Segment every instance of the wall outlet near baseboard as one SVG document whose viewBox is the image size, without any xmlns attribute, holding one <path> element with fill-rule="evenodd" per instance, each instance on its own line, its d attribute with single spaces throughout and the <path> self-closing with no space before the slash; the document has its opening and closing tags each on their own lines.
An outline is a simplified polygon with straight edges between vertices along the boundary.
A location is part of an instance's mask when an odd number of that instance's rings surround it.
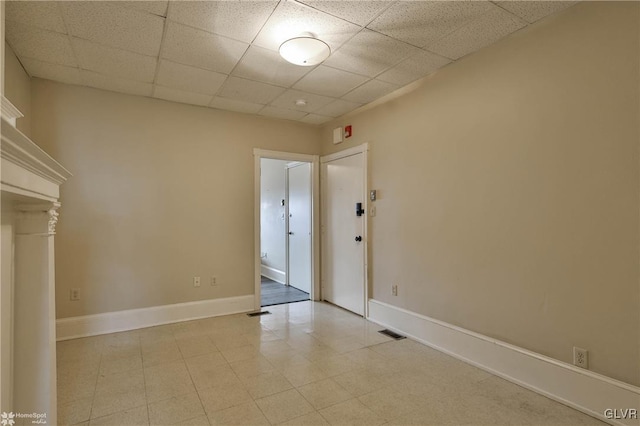
<svg viewBox="0 0 640 426">
<path fill-rule="evenodd" d="M 71 289 L 70 290 L 70 301 L 79 301 L 80 299 L 80 289 L 78 288 L 73 288 Z"/>
<path fill-rule="evenodd" d="M 581 368 L 588 369 L 588 350 L 577 347 L 573 347 L 573 364 Z"/>
<path fill-rule="evenodd" d="M 194 277 L 193 280 L 193 286 L 196 287 L 200 287 L 201 281 L 200 282 L 200 277 Z"/>
<path fill-rule="evenodd" d="M 210 279 L 210 285 L 213 286 L 217 286 L 217 277 L 215 276 L 211 276 Z"/>
<path fill-rule="evenodd" d="M 398 286 L 397 284 L 393 284 L 391 290 L 392 290 L 392 294 L 393 296 L 397 296 L 398 294 Z"/>
</svg>

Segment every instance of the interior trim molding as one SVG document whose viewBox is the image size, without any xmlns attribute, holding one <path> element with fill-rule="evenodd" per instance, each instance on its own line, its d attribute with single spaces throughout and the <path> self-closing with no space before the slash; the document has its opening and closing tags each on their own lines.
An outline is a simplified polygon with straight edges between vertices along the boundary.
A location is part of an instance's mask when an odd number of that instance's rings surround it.
<svg viewBox="0 0 640 426">
<path fill-rule="evenodd" d="M 286 285 L 286 274 L 285 272 L 272 267 L 267 266 L 261 263 L 261 275 L 266 277 L 281 284 Z"/>
<path fill-rule="evenodd" d="M 412 338 L 428 346 L 524 387 L 613 425 L 637 425 L 638 419 L 625 419 L 607 418 L 604 410 L 611 409 L 620 417 L 620 409 L 636 409 L 640 414 L 640 388 L 554 359 L 483 335 L 376 300 L 369 299 L 369 320 Z"/>
<path fill-rule="evenodd" d="M 198 301 L 151 307 L 98 314 L 58 319 L 56 323 L 57 341 L 132 330 L 141 328 L 217 316 L 254 311 L 254 295 L 249 295 L 242 296 Z"/>
</svg>

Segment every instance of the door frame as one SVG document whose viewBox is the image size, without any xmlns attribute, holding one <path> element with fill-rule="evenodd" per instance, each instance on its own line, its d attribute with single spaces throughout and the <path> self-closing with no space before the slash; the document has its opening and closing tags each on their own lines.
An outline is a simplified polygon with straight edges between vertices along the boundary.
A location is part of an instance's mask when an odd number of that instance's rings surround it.
<svg viewBox="0 0 640 426">
<path fill-rule="evenodd" d="M 319 178 L 320 174 L 319 155 L 313 155 L 267 150 L 254 148 L 253 152 L 254 156 L 254 310 L 261 310 L 261 260 L 260 256 L 261 242 L 261 210 L 260 206 L 261 198 L 261 159 L 272 159 L 296 162 L 306 162 L 311 164 L 312 220 L 311 248 L 312 252 L 311 275 L 311 289 L 310 296 L 311 300 L 320 300 L 320 286 L 315 284 L 320 283 L 320 242 L 318 237 L 320 228 L 320 213 L 319 205 L 320 191 Z"/>
<path fill-rule="evenodd" d="M 326 205 L 327 190 L 326 179 L 324 164 L 339 159 L 359 154 L 362 154 L 363 168 L 363 194 L 362 194 L 364 210 L 365 210 L 363 228 L 363 238 L 364 242 L 363 246 L 364 266 L 363 276 L 364 296 L 363 305 L 364 319 L 369 317 L 368 301 L 369 299 L 369 287 L 368 278 L 369 274 L 368 247 L 369 245 L 368 232 L 369 200 L 368 193 L 369 184 L 368 179 L 368 157 L 369 143 L 363 143 L 363 144 L 320 157 L 321 169 L 321 198 L 323 205 Z M 323 248 L 327 246 L 324 241 L 325 235 L 326 211 L 323 209 L 322 214 L 321 235 Z M 322 276 L 321 286 L 324 287 L 324 273 Z M 324 300 L 324 294 L 321 300 Z"/>
</svg>

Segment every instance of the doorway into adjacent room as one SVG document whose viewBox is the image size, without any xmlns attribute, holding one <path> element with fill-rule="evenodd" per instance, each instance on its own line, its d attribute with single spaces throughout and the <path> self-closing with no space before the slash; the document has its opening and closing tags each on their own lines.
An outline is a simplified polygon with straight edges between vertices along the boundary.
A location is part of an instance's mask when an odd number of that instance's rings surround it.
<svg viewBox="0 0 640 426">
<path fill-rule="evenodd" d="M 295 302 L 313 299 L 314 263 L 314 187 L 312 156 L 303 156 L 312 158 L 287 159 L 259 157 L 259 263 L 258 268 L 260 284 L 256 291 L 259 296 L 259 307 Z"/>
</svg>

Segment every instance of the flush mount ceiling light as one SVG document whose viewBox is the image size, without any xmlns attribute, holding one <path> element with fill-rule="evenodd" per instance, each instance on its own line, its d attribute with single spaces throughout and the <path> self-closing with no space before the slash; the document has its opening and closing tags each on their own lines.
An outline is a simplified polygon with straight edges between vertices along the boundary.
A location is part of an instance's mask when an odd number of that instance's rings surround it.
<svg viewBox="0 0 640 426">
<path fill-rule="evenodd" d="M 313 66 L 319 64 L 329 57 L 331 52 L 328 44 L 317 38 L 311 33 L 304 33 L 299 36 L 288 40 L 281 44 L 279 51 L 280 55 L 287 61 L 293 64 L 301 66 Z"/>
<path fill-rule="evenodd" d="M 295 101 L 295 105 L 300 107 L 305 106 L 307 105 L 307 101 L 304 99 L 299 99 Z"/>
</svg>

